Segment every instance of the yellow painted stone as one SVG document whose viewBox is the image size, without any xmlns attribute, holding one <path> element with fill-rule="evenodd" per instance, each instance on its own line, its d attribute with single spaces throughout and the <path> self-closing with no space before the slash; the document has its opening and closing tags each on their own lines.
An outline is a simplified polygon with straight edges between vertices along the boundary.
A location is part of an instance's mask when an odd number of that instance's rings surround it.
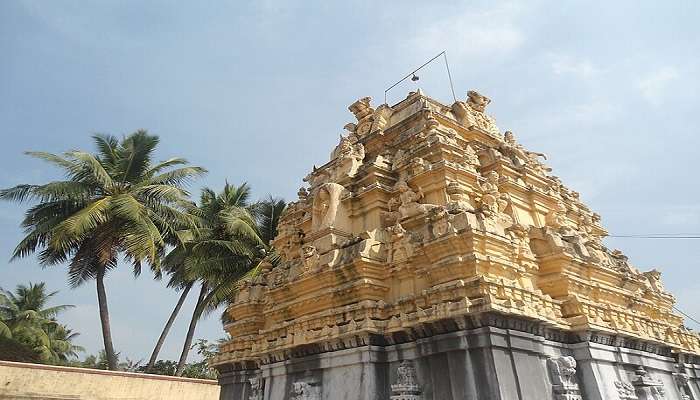
<svg viewBox="0 0 700 400">
<path fill-rule="evenodd" d="M 260 274 L 243 282 L 227 312 L 233 322 L 225 326 L 233 339 L 223 346 L 213 365 L 259 359 L 282 360 L 291 348 L 311 344 L 331 348 L 354 345 L 374 334 L 390 338 L 393 334 L 424 329 L 428 324 L 448 321 L 466 327 L 469 316 L 490 312 L 527 318 L 562 331 L 585 332 L 593 331 L 666 344 L 678 351 L 700 354 L 700 338 L 683 327 L 681 317 L 673 313 L 674 297 L 663 289 L 658 271 L 639 272 L 619 250 L 608 250 L 600 240 L 608 233 L 600 224 L 600 217 L 579 200 L 579 194 L 563 185 L 543 162 L 544 155 L 524 149 L 510 132 L 501 133 L 493 118 L 484 111 L 491 100 L 472 90 L 465 99 L 447 107 L 417 91 L 393 106 L 371 107 L 370 98 L 362 98 L 348 107 L 357 120 L 348 124 L 328 163 L 309 172 L 297 201 L 290 204 L 281 219 L 274 247 L 283 260 L 276 266 L 264 265 Z"/>
</svg>

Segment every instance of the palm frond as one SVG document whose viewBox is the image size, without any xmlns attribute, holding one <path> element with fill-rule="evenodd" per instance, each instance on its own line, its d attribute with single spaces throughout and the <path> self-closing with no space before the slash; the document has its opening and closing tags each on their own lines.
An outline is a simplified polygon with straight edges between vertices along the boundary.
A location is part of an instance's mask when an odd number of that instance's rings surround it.
<svg viewBox="0 0 700 400">
<path fill-rule="evenodd" d="M 146 130 L 138 130 L 123 139 L 120 144 L 118 152 L 120 156 L 119 168 L 122 183 L 129 182 L 138 182 L 146 174 L 154 150 L 159 142 L 159 138 L 153 135 L 149 135 Z"/>
<path fill-rule="evenodd" d="M 279 219 L 286 206 L 286 202 L 283 199 L 270 196 L 266 199 L 255 203 L 252 208 L 252 213 L 257 221 L 258 229 L 260 233 L 260 236 L 266 245 L 270 243 L 277 235 L 277 226 L 279 222 Z"/>
<path fill-rule="evenodd" d="M 108 189 L 112 188 L 114 184 L 112 177 L 102 164 L 98 158 L 91 154 L 83 151 L 73 150 L 65 154 L 79 162 L 79 167 L 73 172 L 72 179 L 79 181 L 89 180 L 87 181 L 97 183 L 101 188 Z"/>
<path fill-rule="evenodd" d="M 114 198 L 110 197 L 104 197 L 93 202 L 84 208 L 78 211 L 63 221 L 54 228 L 51 237 L 51 247 L 55 249 L 65 249 L 79 241 L 92 230 L 108 221 L 110 217 L 110 209 L 113 208 Z"/>
<path fill-rule="evenodd" d="M 0 337 L 8 338 L 12 338 L 12 331 L 4 321 L 0 320 Z"/>
<path fill-rule="evenodd" d="M 11 188 L 5 189 L 0 190 L 0 199 L 16 202 L 22 202 L 36 198 L 35 190 L 39 185 L 22 184 Z"/>
<path fill-rule="evenodd" d="M 26 155 L 46 161 L 59 167 L 63 169 L 69 173 L 73 171 L 77 168 L 76 161 L 68 159 L 52 153 L 36 151 L 29 151 L 24 153 Z"/>
<path fill-rule="evenodd" d="M 255 224 L 251 215 L 244 209 L 236 207 L 232 207 L 225 210 L 220 213 L 219 216 L 226 231 L 232 236 L 255 243 L 257 245 L 264 245 L 264 244 L 257 232 Z"/>
<path fill-rule="evenodd" d="M 96 134 L 92 136 L 92 137 L 98 149 L 101 159 L 111 168 L 115 168 L 118 157 L 117 152 L 116 152 L 119 142 L 117 138 L 111 135 Z"/>
</svg>

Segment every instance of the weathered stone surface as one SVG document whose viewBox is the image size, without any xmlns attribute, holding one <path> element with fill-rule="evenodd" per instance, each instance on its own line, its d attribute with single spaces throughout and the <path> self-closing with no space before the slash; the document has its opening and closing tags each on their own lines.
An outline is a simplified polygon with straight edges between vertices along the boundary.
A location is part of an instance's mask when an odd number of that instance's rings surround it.
<svg viewBox="0 0 700 400">
<path fill-rule="evenodd" d="M 0 361 L 0 400 L 73 400 L 77 399 L 94 400 L 215 400 L 221 398 L 248 399 L 240 393 L 233 393 L 230 385 L 217 385 L 216 381 L 136 373 L 56 366 Z"/>
<path fill-rule="evenodd" d="M 358 121 L 348 124 L 328 163 L 312 169 L 298 198 L 284 213 L 274 245 L 283 258 L 277 266 L 265 265 L 261 274 L 243 282 L 228 311 L 232 323 L 225 326 L 232 338 L 212 364 L 223 372 L 222 384 L 231 386 L 231 399 L 255 397 L 260 389 L 250 386 L 249 378 L 260 374 L 265 399 L 540 399 L 693 398 L 697 383 L 693 366 L 668 368 L 700 353 L 699 337 L 683 327 L 682 318 L 673 313 L 674 298 L 662 286 L 658 270 L 640 273 L 620 250 L 608 250 L 601 242 L 606 233 L 599 215 L 593 212 L 542 163 L 543 154 L 526 150 L 509 130 L 503 135 L 486 109 L 491 100 L 475 91 L 449 107 L 418 92 L 392 106 L 372 107 L 370 98 L 362 98 L 348 107 Z"/>
<path fill-rule="evenodd" d="M 684 399 L 697 394 L 699 366 L 696 359 L 680 361 L 665 348 L 654 349 L 658 353 L 599 343 L 609 339 L 603 337 L 577 342 L 580 338 L 527 321 L 495 315 L 485 315 L 478 321 L 473 321 L 469 328 L 422 337 L 405 338 L 407 342 L 381 345 L 364 344 L 353 348 L 317 353 L 262 365 L 255 369 L 224 372 L 222 376 L 222 399 L 247 399 L 246 381 L 235 378 L 260 373 L 265 383 L 265 399 L 295 399 L 294 382 L 315 382 L 322 399 L 409 399 L 440 400 L 475 399 L 511 400 L 574 399 Z M 688 378 L 677 378 L 679 367 Z M 437 327 L 432 326 L 425 329 L 437 331 Z M 237 390 L 225 390 L 239 385 Z"/>
</svg>

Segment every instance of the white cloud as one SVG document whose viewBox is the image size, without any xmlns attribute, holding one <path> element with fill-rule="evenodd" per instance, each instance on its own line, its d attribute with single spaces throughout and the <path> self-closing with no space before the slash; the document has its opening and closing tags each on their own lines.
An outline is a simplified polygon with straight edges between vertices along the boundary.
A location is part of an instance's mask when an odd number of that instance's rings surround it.
<svg viewBox="0 0 700 400">
<path fill-rule="evenodd" d="M 661 104 L 665 95 L 667 87 L 671 82 L 677 79 L 680 75 L 676 68 L 670 66 L 666 66 L 658 69 L 646 76 L 638 80 L 637 87 L 640 91 L 643 97 L 650 103 L 655 106 L 657 106 Z"/>
<path fill-rule="evenodd" d="M 662 223 L 666 225 L 677 226 L 685 226 L 700 225 L 700 207 L 694 206 L 679 206 L 665 212 L 661 218 Z"/>
<path fill-rule="evenodd" d="M 601 71 L 600 69 L 588 60 L 579 60 L 569 56 L 560 55 L 552 56 L 551 68 L 556 75 L 571 75 L 583 79 L 588 79 L 598 75 Z"/>
<path fill-rule="evenodd" d="M 526 40 L 525 34 L 516 23 L 521 11 L 521 7 L 513 3 L 506 3 L 500 6 L 484 10 L 472 10 L 452 15 L 441 20 L 432 21 L 427 28 L 418 31 L 415 37 L 410 38 L 407 44 L 427 53 L 435 52 L 447 48 L 451 58 L 462 59 L 469 57 L 508 53 L 520 47 Z"/>
</svg>

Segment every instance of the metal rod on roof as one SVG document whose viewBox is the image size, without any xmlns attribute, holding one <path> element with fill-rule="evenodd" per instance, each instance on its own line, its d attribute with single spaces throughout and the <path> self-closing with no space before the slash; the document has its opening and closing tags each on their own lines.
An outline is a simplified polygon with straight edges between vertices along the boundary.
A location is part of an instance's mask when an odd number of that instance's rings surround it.
<svg viewBox="0 0 700 400">
<path fill-rule="evenodd" d="M 392 89 L 402 82 L 410 77 L 415 76 L 415 73 L 422 69 L 433 61 L 443 55 L 445 61 L 446 69 L 450 85 L 451 91 L 453 95 L 453 99 L 456 103 L 456 97 L 454 89 L 450 70 L 446 54 L 446 51 L 443 51 L 438 54 L 420 66 L 409 73 L 401 79 L 392 85 L 384 91 L 384 103 L 387 104 L 387 93 Z"/>
</svg>

